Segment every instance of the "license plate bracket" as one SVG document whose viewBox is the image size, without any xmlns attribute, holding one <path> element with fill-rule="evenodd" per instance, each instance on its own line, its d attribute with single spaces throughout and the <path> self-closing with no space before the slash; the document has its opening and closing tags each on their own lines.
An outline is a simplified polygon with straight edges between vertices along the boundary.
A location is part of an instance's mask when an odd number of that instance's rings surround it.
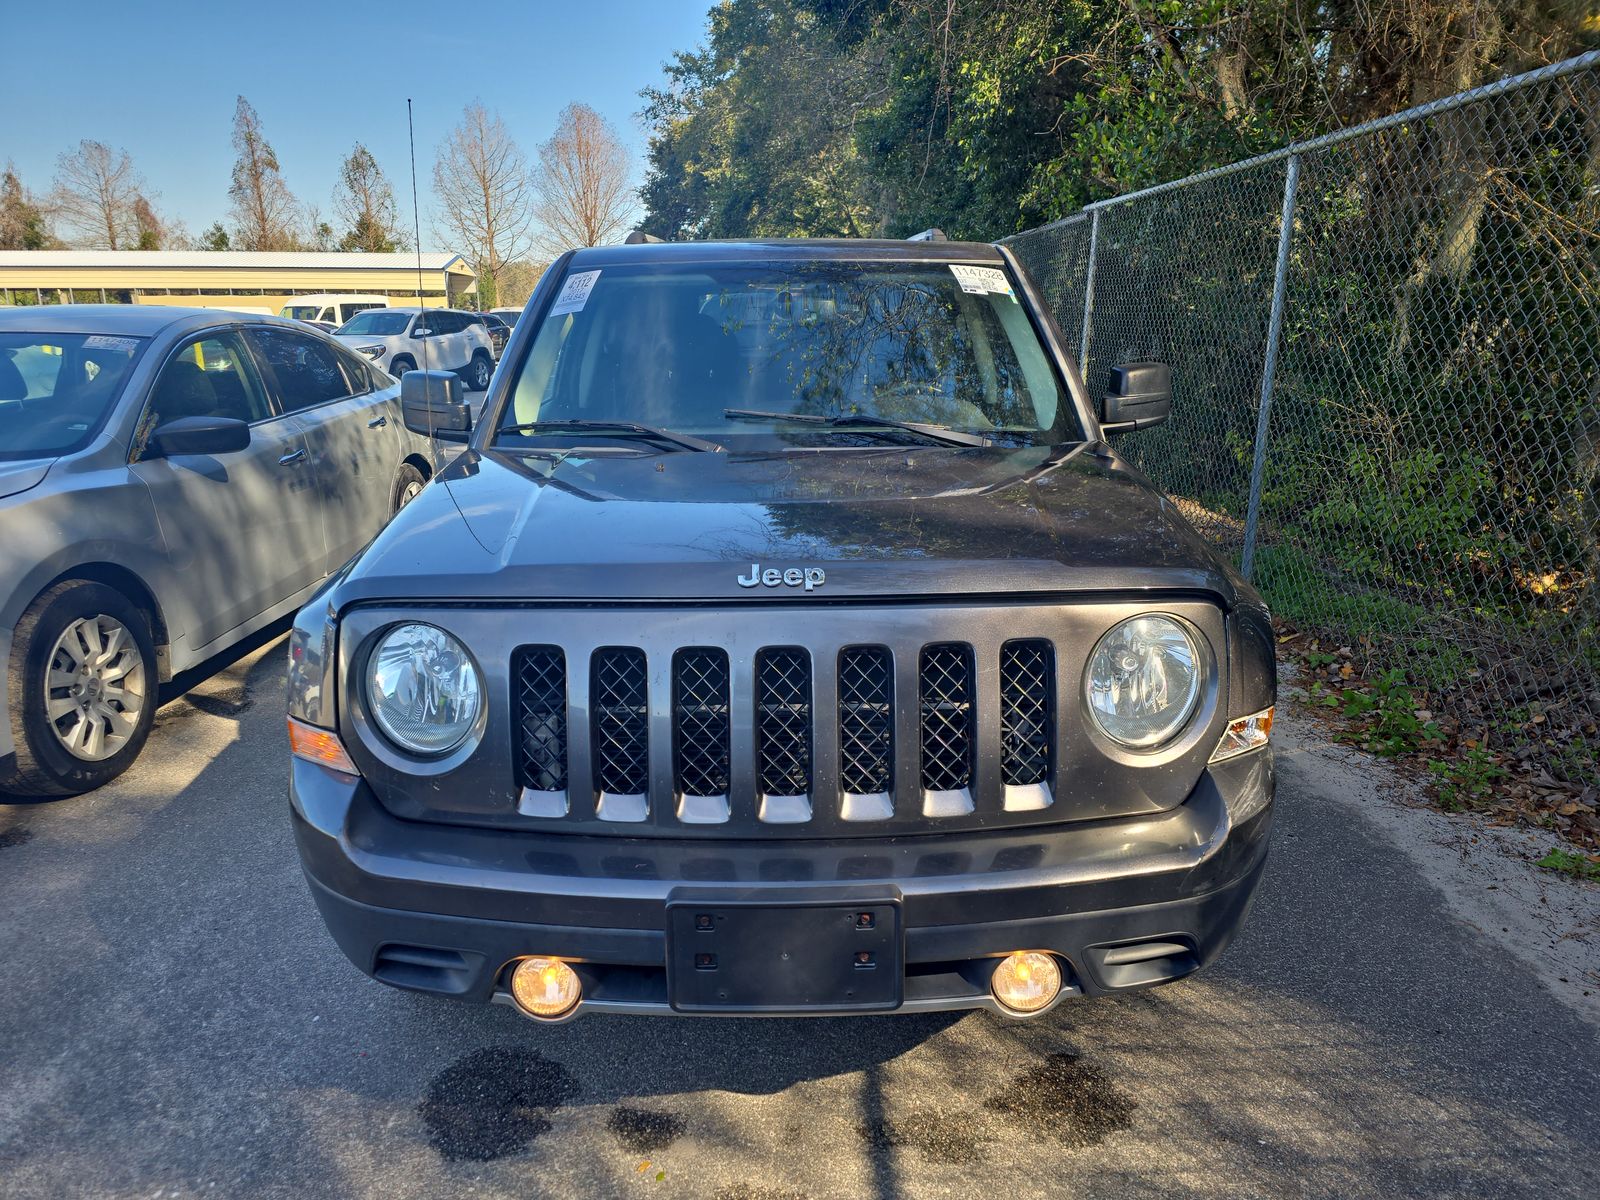
<svg viewBox="0 0 1600 1200">
<path fill-rule="evenodd" d="M 903 987 L 903 958 L 899 902 L 879 897 L 819 903 L 727 900 L 710 896 L 671 901 L 668 906 L 667 952 L 669 1001 L 677 1012 L 749 1013 L 886 1011 L 900 1006 Z"/>
</svg>

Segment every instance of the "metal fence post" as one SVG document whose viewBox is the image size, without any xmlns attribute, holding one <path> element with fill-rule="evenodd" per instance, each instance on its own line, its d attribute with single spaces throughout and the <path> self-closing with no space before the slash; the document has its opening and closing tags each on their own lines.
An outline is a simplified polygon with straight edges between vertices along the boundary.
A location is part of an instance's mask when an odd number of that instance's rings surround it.
<svg viewBox="0 0 1600 1200">
<path fill-rule="evenodd" d="M 1091 208 L 1091 226 L 1085 284 L 1083 316 L 1078 363 L 1080 374 L 1087 380 L 1088 370 L 1087 359 L 1093 308 L 1095 276 L 1100 208 Z"/>
<path fill-rule="evenodd" d="M 1269 427 L 1271 400 L 1278 355 L 1300 165 L 1300 154 L 1292 154 L 1288 157 L 1274 282 L 1261 383 L 1241 566 L 1241 572 L 1247 580 L 1252 579 Z"/>
</svg>

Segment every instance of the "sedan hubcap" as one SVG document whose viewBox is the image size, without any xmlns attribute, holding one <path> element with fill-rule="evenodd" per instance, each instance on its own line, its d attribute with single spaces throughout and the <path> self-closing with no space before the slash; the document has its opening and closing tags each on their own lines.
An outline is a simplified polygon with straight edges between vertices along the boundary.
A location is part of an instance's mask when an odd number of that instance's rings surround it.
<svg viewBox="0 0 1600 1200">
<path fill-rule="evenodd" d="M 124 747 L 135 730 L 146 702 L 145 666 L 137 644 L 123 623 L 104 614 L 74 620 L 62 633 L 53 650 L 45 684 L 46 716 L 55 735 L 66 751 L 83 761 L 100 761 L 112 756 Z"/>
<path fill-rule="evenodd" d="M 411 502 L 420 492 L 423 488 L 423 483 L 415 481 L 411 481 L 404 488 L 401 495 L 401 507 L 403 507 Z"/>
</svg>

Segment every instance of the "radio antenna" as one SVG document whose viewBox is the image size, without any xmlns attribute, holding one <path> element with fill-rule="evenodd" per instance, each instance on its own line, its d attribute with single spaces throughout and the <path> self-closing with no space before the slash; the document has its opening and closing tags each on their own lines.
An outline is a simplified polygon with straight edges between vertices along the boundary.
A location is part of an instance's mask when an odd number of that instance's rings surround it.
<svg viewBox="0 0 1600 1200">
<path fill-rule="evenodd" d="M 416 299 L 420 315 L 425 309 L 423 298 L 424 276 L 420 238 L 420 214 L 418 198 L 413 110 L 412 98 L 407 97 L 407 103 L 411 185 L 412 194 L 417 281 Z M 424 370 L 428 369 L 428 339 L 423 339 L 422 351 Z"/>
</svg>

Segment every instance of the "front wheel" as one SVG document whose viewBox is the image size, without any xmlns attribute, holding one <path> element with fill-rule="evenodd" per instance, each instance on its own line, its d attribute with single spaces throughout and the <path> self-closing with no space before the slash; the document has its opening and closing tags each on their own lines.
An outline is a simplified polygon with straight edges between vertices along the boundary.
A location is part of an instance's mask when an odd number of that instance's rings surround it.
<svg viewBox="0 0 1600 1200">
<path fill-rule="evenodd" d="M 22 795 L 59 796 L 89 792 L 121 774 L 136 759 L 150 732 L 158 701 L 156 661 L 148 616 L 120 593 L 104 585 L 86 581 L 66 581 L 43 592 L 17 621 L 12 648 L 7 706 L 16 750 L 15 767 L 0 774 L 0 790 Z"/>
<path fill-rule="evenodd" d="M 420 470 L 412 463 L 404 463 L 397 474 L 394 494 L 393 513 L 397 514 L 421 492 L 426 482 Z"/>
<path fill-rule="evenodd" d="M 405 372 L 417 369 L 415 362 L 409 357 L 401 356 L 393 359 L 388 369 L 388 373 L 396 379 L 400 379 Z"/>
<path fill-rule="evenodd" d="M 492 364 L 488 357 L 480 352 L 472 361 L 468 373 L 468 381 L 470 389 L 474 391 L 483 391 L 487 389 L 492 376 Z"/>
</svg>

